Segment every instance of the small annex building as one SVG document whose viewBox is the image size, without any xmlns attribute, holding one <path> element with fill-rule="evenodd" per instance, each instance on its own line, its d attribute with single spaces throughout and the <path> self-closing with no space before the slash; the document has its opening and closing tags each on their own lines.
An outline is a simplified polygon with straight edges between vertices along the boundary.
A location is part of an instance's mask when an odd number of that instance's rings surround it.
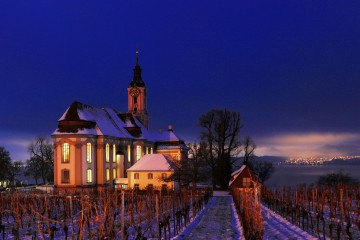
<svg viewBox="0 0 360 240">
<path fill-rule="evenodd" d="M 259 183 L 259 181 L 255 174 L 251 171 L 249 167 L 245 165 L 242 165 L 239 169 L 235 171 L 231 174 L 231 178 L 229 182 L 229 186 L 231 189 L 238 188 L 252 188 L 254 187 L 254 183 Z"/>
<path fill-rule="evenodd" d="M 165 189 L 174 190 L 175 186 L 175 181 L 165 182 L 164 179 L 166 179 L 173 174 L 176 169 L 175 164 L 166 156 L 162 154 L 148 154 L 144 156 L 131 167 L 127 169 L 128 183 L 128 189 L 137 189 L 141 190 L 150 189 L 158 189 L 156 190 Z"/>
</svg>

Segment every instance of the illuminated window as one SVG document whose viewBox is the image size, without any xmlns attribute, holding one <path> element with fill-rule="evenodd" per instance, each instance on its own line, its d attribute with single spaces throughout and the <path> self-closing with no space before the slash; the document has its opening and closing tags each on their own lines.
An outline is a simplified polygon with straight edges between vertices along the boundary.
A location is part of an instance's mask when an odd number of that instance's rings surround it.
<svg viewBox="0 0 360 240">
<path fill-rule="evenodd" d="M 106 181 L 110 181 L 110 169 L 108 168 L 106 168 Z"/>
<path fill-rule="evenodd" d="M 137 161 L 141 158 L 142 154 L 142 147 L 138 145 L 136 147 L 136 159 Z"/>
<path fill-rule="evenodd" d="M 113 148 L 113 163 L 116 163 L 116 146 L 114 143 Z"/>
<path fill-rule="evenodd" d="M 128 145 L 127 150 L 127 155 L 128 153 L 127 159 L 128 157 L 128 162 L 131 162 L 131 147 L 132 146 Z"/>
<path fill-rule="evenodd" d="M 106 162 L 109 162 L 109 158 L 110 152 L 109 148 L 110 148 L 109 144 L 106 144 Z"/>
<path fill-rule="evenodd" d="M 117 174 L 116 168 L 113 168 L 113 178 L 116 178 L 117 176 L 117 175 L 116 172 Z"/>
<path fill-rule="evenodd" d="M 152 173 L 148 173 L 148 179 L 153 179 L 153 174 Z"/>
<path fill-rule="evenodd" d="M 148 150 L 150 149 L 147 147 L 146 148 L 146 154 L 150 153 L 149 152 Z"/>
<path fill-rule="evenodd" d="M 63 169 L 61 172 L 61 182 L 64 183 L 70 183 L 70 171 L 67 169 Z"/>
<path fill-rule="evenodd" d="M 92 148 L 91 143 L 87 143 L 87 156 L 86 154 L 87 158 L 86 158 L 88 163 L 91 163 L 92 162 L 92 158 L 91 154 L 92 156 L 91 146 Z"/>
<path fill-rule="evenodd" d="M 162 175 L 162 179 L 166 179 L 167 178 L 167 174 L 166 173 L 162 173 L 161 177 Z"/>
<path fill-rule="evenodd" d="M 90 183 L 92 182 L 92 169 L 88 169 L 87 172 L 87 182 Z"/>
<path fill-rule="evenodd" d="M 150 151 L 150 153 L 153 154 L 153 148 L 151 146 Z"/>
<path fill-rule="evenodd" d="M 139 173 L 134 173 L 134 179 L 139 179 Z"/>
<path fill-rule="evenodd" d="M 70 147 L 69 143 L 64 143 L 63 146 L 63 162 L 65 163 L 69 163 L 70 159 Z"/>
<path fill-rule="evenodd" d="M 243 178 L 243 187 L 250 187 L 251 185 L 251 179 L 249 178 Z"/>
</svg>

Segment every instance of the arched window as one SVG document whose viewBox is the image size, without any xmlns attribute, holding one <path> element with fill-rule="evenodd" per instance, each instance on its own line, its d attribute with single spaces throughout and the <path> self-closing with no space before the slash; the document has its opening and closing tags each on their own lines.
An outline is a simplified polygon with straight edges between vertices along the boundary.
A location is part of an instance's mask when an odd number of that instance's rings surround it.
<svg viewBox="0 0 360 240">
<path fill-rule="evenodd" d="M 136 160 L 138 161 L 142 156 L 142 147 L 139 145 L 137 145 L 136 148 Z"/>
<path fill-rule="evenodd" d="M 127 147 L 127 154 L 128 162 L 131 162 L 131 147 L 129 144 Z"/>
<path fill-rule="evenodd" d="M 116 163 L 116 146 L 117 145 L 113 144 L 113 163 Z"/>
<path fill-rule="evenodd" d="M 108 168 L 106 168 L 106 181 L 110 181 L 110 169 Z"/>
<path fill-rule="evenodd" d="M 116 178 L 117 177 L 117 173 L 116 168 L 113 168 L 113 178 Z"/>
<path fill-rule="evenodd" d="M 109 162 L 110 151 L 110 147 L 109 144 L 106 144 L 106 154 L 105 159 L 106 157 L 106 162 Z"/>
<path fill-rule="evenodd" d="M 92 182 L 92 169 L 88 168 L 90 169 L 87 169 L 87 182 L 90 183 Z"/>
<path fill-rule="evenodd" d="M 91 163 L 92 161 L 92 147 L 91 143 L 87 143 L 87 156 L 86 154 L 87 158 L 86 156 L 87 162 L 87 163 Z"/>
<path fill-rule="evenodd" d="M 153 173 L 148 173 L 148 179 L 153 179 Z"/>
<path fill-rule="evenodd" d="M 63 146 L 63 162 L 65 163 L 69 163 L 70 161 L 70 147 L 69 143 L 64 143 Z"/>
</svg>

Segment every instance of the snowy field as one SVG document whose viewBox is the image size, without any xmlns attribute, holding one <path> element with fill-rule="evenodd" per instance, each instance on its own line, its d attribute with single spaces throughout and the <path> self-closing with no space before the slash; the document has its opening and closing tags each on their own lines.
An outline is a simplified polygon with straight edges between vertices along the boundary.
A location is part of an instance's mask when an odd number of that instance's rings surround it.
<svg viewBox="0 0 360 240">
<path fill-rule="evenodd" d="M 175 239 L 245 239 L 243 236 L 243 230 L 236 212 L 232 196 L 227 193 L 221 192 L 214 192 L 214 196 L 202 213 L 180 234 Z M 264 235 L 263 239 L 317 239 L 317 238 L 302 230 L 288 221 L 264 206 L 261 206 L 261 212 L 264 222 Z"/>
<path fill-rule="evenodd" d="M 266 207 L 261 204 L 261 212 L 264 222 L 264 235 L 263 239 L 267 239 L 271 240 L 276 239 L 317 239 L 319 239 L 315 237 L 302 230 L 298 227 L 292 224 L 285 219 L 279 215 L 275 213 Z"/>
</svg>

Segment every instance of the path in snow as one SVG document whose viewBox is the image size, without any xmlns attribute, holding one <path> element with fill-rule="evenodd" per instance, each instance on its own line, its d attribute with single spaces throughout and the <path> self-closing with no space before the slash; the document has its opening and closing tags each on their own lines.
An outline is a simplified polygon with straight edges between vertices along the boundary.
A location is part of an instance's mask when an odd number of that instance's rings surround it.
<svg viewBox="0 0 360 240">
<path fill-rule="evenodd" d="M 181 234 L 175 239 L 242 239 L 241 228 L 237 217 L 234 213 L 235 210 L 233 200 L 231 195 L 227 194 L 221 195 L 217 195 L 215 192 L 214 196 L 209 203 L 203 214 L 197 219 Z"/>
<path fill-rule="evenodd" d="M 214 197 L 211 199 L 206 208 L 176 239 L 180 240 L 187 239 L 244 239 L 242 235 L 242 228 L 239 223 L 237 215 L 235 211 L 233 200 L 231 195 L 225 194 L 219 195 L 214 192 Z M 309 240 L 317 238 L 299 228 L 261 204 L 261 212 L 264 222 L 264 234 L 263 239 L 290 239 L 294 240 L 303 239 Z"/>
<path fill-rule="evenodd" d="M 297 226 L 292 224 L 285 219 L 280 216 L 269 209 L 262 205 L 261 206 L 261 212 L 264 222 L 264 235 L 263 239 L 272 239 L 270 240 L 277 239 L 317 239 L 317 238 L 302 230 Z"/>
</svg>

